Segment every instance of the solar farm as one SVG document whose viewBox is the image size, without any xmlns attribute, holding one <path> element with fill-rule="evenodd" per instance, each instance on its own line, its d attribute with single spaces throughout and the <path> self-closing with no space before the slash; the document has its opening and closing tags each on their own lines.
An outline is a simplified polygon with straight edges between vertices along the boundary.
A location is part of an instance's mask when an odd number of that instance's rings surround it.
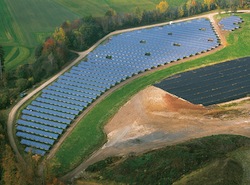
<svg viewBox="0 0 250 185">
<path fill-rule="evenodd" d="M 17 120 L 16 135 L 21 139 L 20 143 L 24 145 L 26 153 L 30 151 L 35 154 L 44 155 L 50 150 L 53 145 L 60 136 L 81 112 L 85 110 L 88 106 L 107 90 L 119 83 L 137 74 L 181 59 L 208 51 L 217 47 L 220 45 L 218 37 L 208 19 L 195 19 L 194 20 L 152 28 L 123 33 L 112 37 L 104 43 L 98 46 L 95 50 L 88 54 L 87 58 L 62 75 L 52 84 L 42 91 L 42 94 L 30 103 L 22 112 L 21 117 Z"/>
<path fill-rule="evenodd" d="M 237 16 L 231 16 L 229 17 L 223 18 L 219 23 L 220 27 L 221 25 L 222 30 L 229 31 L 234 31 L 234 30 L 239 28 L 240 26 L 238 25 L 244 21 L 239 17 Z"/>
</svg>

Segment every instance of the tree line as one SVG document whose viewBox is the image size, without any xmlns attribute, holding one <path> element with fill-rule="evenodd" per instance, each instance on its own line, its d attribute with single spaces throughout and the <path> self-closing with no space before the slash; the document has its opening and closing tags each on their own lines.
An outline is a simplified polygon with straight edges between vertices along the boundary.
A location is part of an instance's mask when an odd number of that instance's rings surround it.
<svg viewBox="0 0 250 185">
<path fill-rule="evenodd" d="M 250 4 L 250 0 L 204 0 L 203 2 L 194 0 L 187 0 L 184 4 L 177 7 L 170 4 L 166 1 L 161 1 L 154 10 L 143 10 L 137 6 L 133 13 L 118 13 L 112 9 L 107 10 L 107 11 L 103 17 L 95 17 L 89 16 L 71 21 L 66 21 L 62 23 L 60 27 L 55 29 L 54 33 L 35 49 L 35 61 L 30 64 L 24 64 L 17 67 L 17 69 L 10 71 L 6 71 L 4 68 L 4 52 L 3 47 L 0 46 L 0 109 L 5 109 L 13 103 L 23 91 L 48 78 L 59 71 L 73 59 L 76 57 L 76 54 L 70 50 L 81 51 L 86 50 L 101 38 L 113 31 L 126 28 L 145 25 L 172 20 L 197 14 L 215 9 L 228 11 L 230 10 L 235 11 L 239 8 L 249 8 Z M 34 171 L 36 164 L 32 158 L 31 162 L 34 168 L 33 167 L 30 172 L 28 169 L 24 179 L 22 167 L 17 163 L 12 150 L 9 146 L 5 135 L 6 131 L 5 124 L 7 120 L 0 120 L 0 175 L 0 184 L 31 184 L 37 180 L 37 177 Z M 62 184 L 59 180 L 48 175 L 45 182 L 48 184 Z M 5 116 L 0 115 L 0 119 Z"/>
</svg>

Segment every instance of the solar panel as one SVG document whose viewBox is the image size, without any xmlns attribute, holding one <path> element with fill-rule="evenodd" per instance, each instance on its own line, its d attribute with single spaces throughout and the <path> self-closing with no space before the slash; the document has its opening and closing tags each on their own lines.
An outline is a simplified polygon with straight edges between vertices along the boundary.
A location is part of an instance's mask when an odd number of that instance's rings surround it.
<svg viewBox="0 0 250 185">
<path fill-rule="evenodd" d="M 67 126 L 68 125 L 52 121 L 39 118 L 27 115 L 23 115 L 22 114 L 21 119 L 33 122 L 39 123 L 45 125 L 54 127 L 59 128 L 65 129 Z"/>
<path fill-rule="evenodd" d="M 38 97 L 36 100 L 41 102 L 44 103 L 50 104 L 63 107 L 75 110 L 82 111 L 83 109 L 83 107 L 79 106 L 66 103 L 60 102 L 53 100 L 45 99 L 47 98 Z"/>
<path fill-rule="evenodd" d="M 56 116 L 63 117 L 61 118 L 74 119 L 75 117 L 75 115 L 64 113 L 61 112 L 48 109 L 35 106 L 29 105 L 26 109 L 35 111 L 43 113 L 50 114 Z"/>
<path fill-rule="evenodd" d="M 40 149 L 46 150 L 46 151 L 50 149 L 50 145 L 43 144 L 38 142 L 31 141 L 26 139 L 21 139 L 21 144 L 23 144 L 27 146 L 34 147 Z"/>
<path fill-rule="evenodd" d="M 37 149 L 30 147 L 26 147 L 25 150 L 25 152 L 29 153 L 30 152 L 34 154 L 38 154 L 39 155 L 44 156 L 46 152 L 43 150 Z"/>
<path fill-rule="evenodd" d="M 62 134 L 63 130 L 58 128 L 47 126 L 37 123 L 35 123 L 19 119 L 18 121 L 17 119 L 17 124 L 19 125 L 26 126 L 37 129 L 42 130 L 49 132 L 57 133 L 58 134 Z M 66 129 L 66 124 L 65 127 Z"/>
<path fill-rule="evenodd" d="M 39 142 L 47 144 L 52 145 L 54 144 L 55 140 L 39 136 L 30 134 L 23 132 L 18 132 L 15 134 L 19 137 L 25 138 L 30 140 Z"/>
<path fill-rule="evenodd" d="M 71 85 L 81 88 L 83 92 L 88 92 L 90 90 L 96 93 L 94 93 L 95 94 L 100 95 L 101 92 L 103 92 L 105 91 L 100 88 L 92 86 L 87 84 L 75 82 L 62 79 L 59 79 L 58 82 L 61 83 L 69 85 Z M 93 93 L 90 93 L 92 94 L 93 94 Z"/>
<path fill-rule="evenodd" d="M 83 97 L 92 98 L 92 99 L 96 99 L 96 95 L 91 94 L 86 92 L 83 92 L 84 89 L 82 88 L 78 88 L 82 91 L 77 91 L 73 89 L 70 88 L 73 86 L 67 85 L 67 88 L 65 84 L 65 86 L 55 87 L 57 86 L 49 86 L 48 89 L 49 89 L 60 92 L 65 93 L 72 95 Z M 74 87 L 77 88 L 79 87 Z"/>
<path fill-rule="evenodd" d="M 54 139 L 57 139 L 59 135 L 57 134 L 48 132 L 35 129 L 23 126 L 18 125 L 17 128 L 17 130 L 29 133 L 38 135 Z"/>
<path fill-rule="evenodd" d="M 94 100 L 93 99 L 86 97 L 74 95 L 72 95 L 60 92 L 51 90 L 49 89 L 45 89 L 44 88 L 43 93 L 45 93 L 58 96 L 68 98 L 79 101 L 90 103 Z M 67 85 L 56 83 L 52 84 L 59 87 L 67 87 Z"/>
<path fill-rule="evenodd" d="M 45 118 L 43 119 L 55 121 L 61 123 L 70 124 L 71 120 L 59 117 L 54 116 L 47 114 L 41 113 L 34 111 L 25 109 L 21 112 L 24 114 L 29 115 L 40 118 Z"/>
<path fill-rule="evenodd" d="M 101 81 L 101 84 L 97 79 L 93 80 L 92 80 L 87 77 L 85 79 L 75 78 L 69 75 L 65 76 L 67 75 L 63 76 L 60 76 L 59 79 L 62 79 L 71 81 L 75 82 L 88 84 L 98 87 L 100 87 L 105 90 L 106 88 L 107 90 L 107 85 L 106 85 L 103 83 L 107 81 L 103 81 L 105 80 Z"/>
<path fill-rule="evenodd" d="M 46 108 L 52 110 L 60 111 L 61 112 L 68 113 L 74 115 L 78 115 L 79 113 L 79 111 L 70 109 L 69 108 L 65 108 L 58 106 L 56 106 L 49 104 L 36 101 L 32 101 L 31 104 L 36 106 Z"/>
<path fill-rule="evenodd" d="M 80 101 L 78 101 L 71 99 L 58 96 L 54 95 L 52 95 L 44 93 L 40 96 L 42 97 L 53 100 L 66 103 L 79 106 L 83 107 L 87 107 L 88 103 Z"/>
<path fill-rule="evenodd" d="M 230 17 L 223 18 L 219 23 L 222 27 L 223 30 L 232 31 L 239 28 L 239 23 L 243 22 L 241 18 L 237 16 L 228 16 Z"/>
</svg>

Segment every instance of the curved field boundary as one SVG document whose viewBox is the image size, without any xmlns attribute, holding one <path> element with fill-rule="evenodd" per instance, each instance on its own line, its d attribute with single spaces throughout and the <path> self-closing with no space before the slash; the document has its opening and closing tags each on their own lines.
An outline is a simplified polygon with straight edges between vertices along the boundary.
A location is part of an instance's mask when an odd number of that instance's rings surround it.
<svg viewBox="0 0 250 185">
<path fill-rule="evenodd" d="M 6 57 L 5 58 L 5 64 L 8 64 L 12 59 L 16 58 L 16 55 L 18 55 L 18 47 L 13 47 Z"/>
<path fill-rule="evenodd" d="M 12 60 L 10 60 L 13 58 L 10 58 L 10 59 L 6 64 L 6 68 L 7 70 L 11 70 L 11 69 L 15 68 L 22 63 L 23 65 L 24 63 L 23 61 L 26 60 L 27 60 L 27 59 L 30 55 L 30 50 L 28 48 L 22 47 L 18 47 L 16 52 L 14 53 L 13 57 L 15 58 Z M 14 56 L 17 52 L 19 54 L 16 56 Z M 26 63 L 28 62 L 24 62 Z"/>
</svg>

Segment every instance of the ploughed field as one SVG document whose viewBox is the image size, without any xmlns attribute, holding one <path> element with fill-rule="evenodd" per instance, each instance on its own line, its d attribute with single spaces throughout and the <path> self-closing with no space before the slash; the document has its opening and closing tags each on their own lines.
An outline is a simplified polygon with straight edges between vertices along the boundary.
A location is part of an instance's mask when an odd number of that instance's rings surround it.
<svg viewBox="0 0 250 185">
<path fill-rule="evenodd" d="M 99 46 L 93 51 L 89 53 L 86 59 L 58 78 L 56 82 L 44 89 L 40 96 L 35 99 L 23 110 L 19 120 L 17 122 L 16 135 L 21 138 L 21 144 L 26 145 L 25 152 L 31 151 L 37 154 L 44 155 L 52 147 L 55 142 L 65 130 L 81 112 L 102 94 L 113 86 L 137 74 L 153 68 L 213 49 L 219 46 L 219 40 L 208 19 L 194 19 L 194 20 L 163 26 L 128 32 L 114 36 Z"/>
<path fill-rule="evenodd" d="M 160 88 L 182 98 L 195 104 L 202 104 L 206 106 L 220 103 L 242 98 L 250 94 L 250 57 L 234 60 L 195 70 L 179 74 L 166 79 L 159 83 L 154 85 Z"/>
</svg>

